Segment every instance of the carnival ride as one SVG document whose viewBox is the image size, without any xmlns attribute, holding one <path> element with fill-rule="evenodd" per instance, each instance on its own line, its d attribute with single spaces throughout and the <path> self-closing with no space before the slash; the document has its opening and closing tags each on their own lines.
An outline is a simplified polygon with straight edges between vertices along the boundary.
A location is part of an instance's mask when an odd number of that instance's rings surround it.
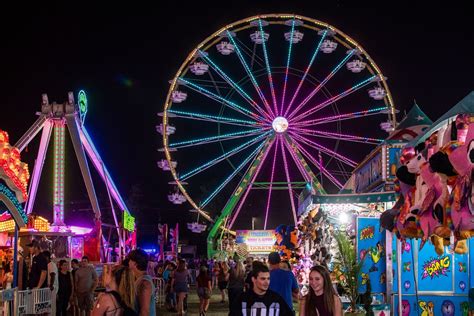
<svg viewBox="0 0 474 316">
<path fill-rule="evenodd" d="M 78 103 L 75 103 L 73 92 L 69 92 L 67 101 L 63 103 L 50 103 L 47 94 L 42 95 L 41 111 L 38 118 L 22 137 L 18 140 L 14 147 L 18 149 L 18 152 L 22 152 L 41 130 L 41 139 L 31 178 L 25 209 L 26 216 L 32 214 L 34 210 L 34 206 L 40 180 L 52 133 L 54 141 L 54 172 L 53 203 L 53 221 L 49 231 L 58 233 L 65 232 L 71 232 L 71 227 L 64 222 L 65 162 L 65 140 L 66 128 L 69 133 L 94 214 L 95 222 L 100 226 L 108 227 L 110 231 L 106 240 L 105 234 L 99 233 L 97 237 L 102 240 L 102 258 L 106 257 L 109 246 L 114 246 L 111 242 L 112 229 L 116 231 L 117 235 L 113 237 L 118 241 L 121 255 L 125 249 L 125 243 L 131 227 L 126 227 L 128 223 L 123 223 L 122 214 L 128 222 L 131 217 L 130 213 L 87 131 L 84 122 L 87 112 L 87 98 L 84 91 L 80 91 L 78 95 Z M 114 224 L 103 223 L 102 213 L 99 205 L 86 154 L 89 158 L 105 185 L 107 190 Z M 131 231 L 135 230 L 132 226 Z"/>
<path fill-rule="evenodd" d="M 214 223 L 207 239 L 211 249 L 219 228 L 230 231 L 243 223 L 237 220 L 242 209 L 256 208 L 262 211 L 263 229 L 276 226 L 275 214 L 292 211 L 292 222 L 297 223 L 297 194 L 307 186 L 319 193 L 339 191 L 357 163 L 386 136 L 383 131 L 370 126 L 383 126 L 386 132 L 392 131 L 396 124 L 395 109 L 386 80 L 379 68 L 363 48 L 354 40 L 336 28 L 323 22 L 302 16 L 286 14 L 271 14 L 250 17 L 225 26 L 200 43 L 188 56 L 172 80 L 163 111 L 158 114 L 164 118 L 156 130 L 162 134 L 164 152 L 167 159 L 157 162 L 160 168 L 170 171 L 174 179 L 173 183 L 180 191 L 169 200 L 177 204 L 187 200 L 201 217 Z M 215 221 L 205 210 L 223 210 Z M 249 206 L 251 200 L 264 200 L 264 204 Z M 274 190 L 286 190 L 287 194 L 276 194 Z M 267 189 L 266 195 L 250 195 L 258 193 Z"/>
</svg>

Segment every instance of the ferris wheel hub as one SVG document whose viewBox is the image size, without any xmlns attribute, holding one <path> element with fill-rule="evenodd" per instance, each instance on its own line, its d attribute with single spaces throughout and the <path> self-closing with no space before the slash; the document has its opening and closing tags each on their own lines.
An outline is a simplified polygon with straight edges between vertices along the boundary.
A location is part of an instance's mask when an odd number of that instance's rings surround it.
<svg viewBox="0 0 474 316">
<path fill-rule="evenodd" d="M 287 119 L 283 117 L 279 116 L 280 117 L 277 117 L 273 120 L 272 125 L 273 129 L 278 133 L 282 133 L 286 131 L 287 130 L 289 125 Z"/>
</svg>

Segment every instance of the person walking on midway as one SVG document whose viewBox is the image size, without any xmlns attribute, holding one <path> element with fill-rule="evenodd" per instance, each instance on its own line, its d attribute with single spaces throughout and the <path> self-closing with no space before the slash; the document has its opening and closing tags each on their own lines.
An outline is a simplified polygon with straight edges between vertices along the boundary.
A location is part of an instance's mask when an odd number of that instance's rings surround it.
<svg viewBox="0 0 474 316">
<path fill-rule="evenodd" d="M 290 309 L 287 304 L 281 296 L 269 289 L 270 279 L 270 273 L 268 267 L 260 263 L 255 265 L 252 271 L 252 288 L 242 294 L 239 298 L 235 300 L 230 310 L 229 316 L 265 316 L 270 315 L 289 316 L 293 316 L 293 313 Z"/>
<path fill-rule="evenodd" d="M 80 312 L 81 316 L 84 314 L 88 316 L 90 315 L 93 305 L 93 298 L 95 289 L 98 284 L 98 279 L 97 274 L 93 266 L 89 265 L 89 261 L 87 256 L 83 256 L 80 265 L 79 269 L 75 272 L 75 288 L 78 305 Z"/>
<path fill-rule="evenodd" d="M 127 263 L 135 276 L 135 289 L 136 294 L 135 305 L 135 309 L 140 316 L 156 316 L 156 305 L 154 293 L 154 285 L 151 277 L 146 273 L 148 265 L 148 256 L 146 252 L 141 249 L 134 249 L 128 255 L 129 263 Z"/>
<path fill-rule="evenodd" d="M 208 274 L 208 270 L 206 266 L 201 266 L 200 268 L 198 277 L 196 278 L 197 284 L 197 291 L 200 302 L 200 309 L 199 316 L 203 316 L 206 315 L 209 305 L 209 301 L 211 297 L 212 291 L 212 283 L 211 279 Z"/>
<path fill-rule="evenodd" d="M 285 301 L 288 305 L 291 310 L 294 310 L 293 305 L 292 296 L 292 292 L 296 298 L 298 293 L 299 288 L 296 280 L 292 272 L 281 269 L 280 266 L 281 259 L 279 254 L 276 252 L 271 252 L 268 256 L 268 261 L 270 265 L 270 289 L 275 292 L 282 296 Z"/>
<path fill-rule="evenodd" d="M 325 266 L 317 265 L 311 268 L 309 276 L 309 285 L 310 287 L 307 295 L 300 299 L 300 316 L 342 316 L 342 304 L 340 299 L 333 288 L 329 272 Z"/>
</svg>

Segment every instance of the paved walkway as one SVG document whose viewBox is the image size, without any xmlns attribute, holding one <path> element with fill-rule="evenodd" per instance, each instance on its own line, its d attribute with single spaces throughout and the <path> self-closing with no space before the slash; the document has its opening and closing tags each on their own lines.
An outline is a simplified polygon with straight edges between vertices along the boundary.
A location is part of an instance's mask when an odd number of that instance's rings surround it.
<svg viewBox="0 0 474 316">
<path fill-rule="evenodd" d="M 221 298 L 220 293 L 217 289 L 214 289 L 212 297 L 210 302 L 209 309 L 206 315 L 209 316 L 227 316 L 229 312 L 228 300 L 224 303 L 220 303 Z M 199 299 L 196 292 L 196 288 L 192 287 L 188 295 L 188 310 L 187 315 L 199 315 Z M 177 313 L 172 312 L 168 312 L 164 307 L 158 307 L 157 311 L 157 315 L 177 315 Z"/>
</svg>

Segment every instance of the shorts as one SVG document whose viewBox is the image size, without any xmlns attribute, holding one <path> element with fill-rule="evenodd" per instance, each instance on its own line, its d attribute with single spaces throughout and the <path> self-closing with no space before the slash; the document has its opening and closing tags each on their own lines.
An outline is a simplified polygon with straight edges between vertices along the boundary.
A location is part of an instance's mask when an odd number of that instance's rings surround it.
<svg viewBox="0 0 474 316">
<path fill-rule="evenodd" d="M 209 288 L 199 287 L 197 290 L 198 296 L 199 298 L 204 299 L 210 299 L 211 297 L 211 290 L 210 292 Z"/>
<path fill-rule="evenodd" d="M 82 310 L 86 310 L 89 311 L 93 309 L 93 293 L 76 293 L 78 307 Z"/>
<path fill-rule="evenodd" d="M 228 284 L 228 281 L 220 281 L 219 280 L 218 285 L 219 290 L 223 290 L 227 288 Z"/>
<path fill-rule="evenodd" d="M 177 293 L 188 293 L 188 286 L 186 282 L 176 282 L 174 286 L 174 292 Z"/>
</svg>

